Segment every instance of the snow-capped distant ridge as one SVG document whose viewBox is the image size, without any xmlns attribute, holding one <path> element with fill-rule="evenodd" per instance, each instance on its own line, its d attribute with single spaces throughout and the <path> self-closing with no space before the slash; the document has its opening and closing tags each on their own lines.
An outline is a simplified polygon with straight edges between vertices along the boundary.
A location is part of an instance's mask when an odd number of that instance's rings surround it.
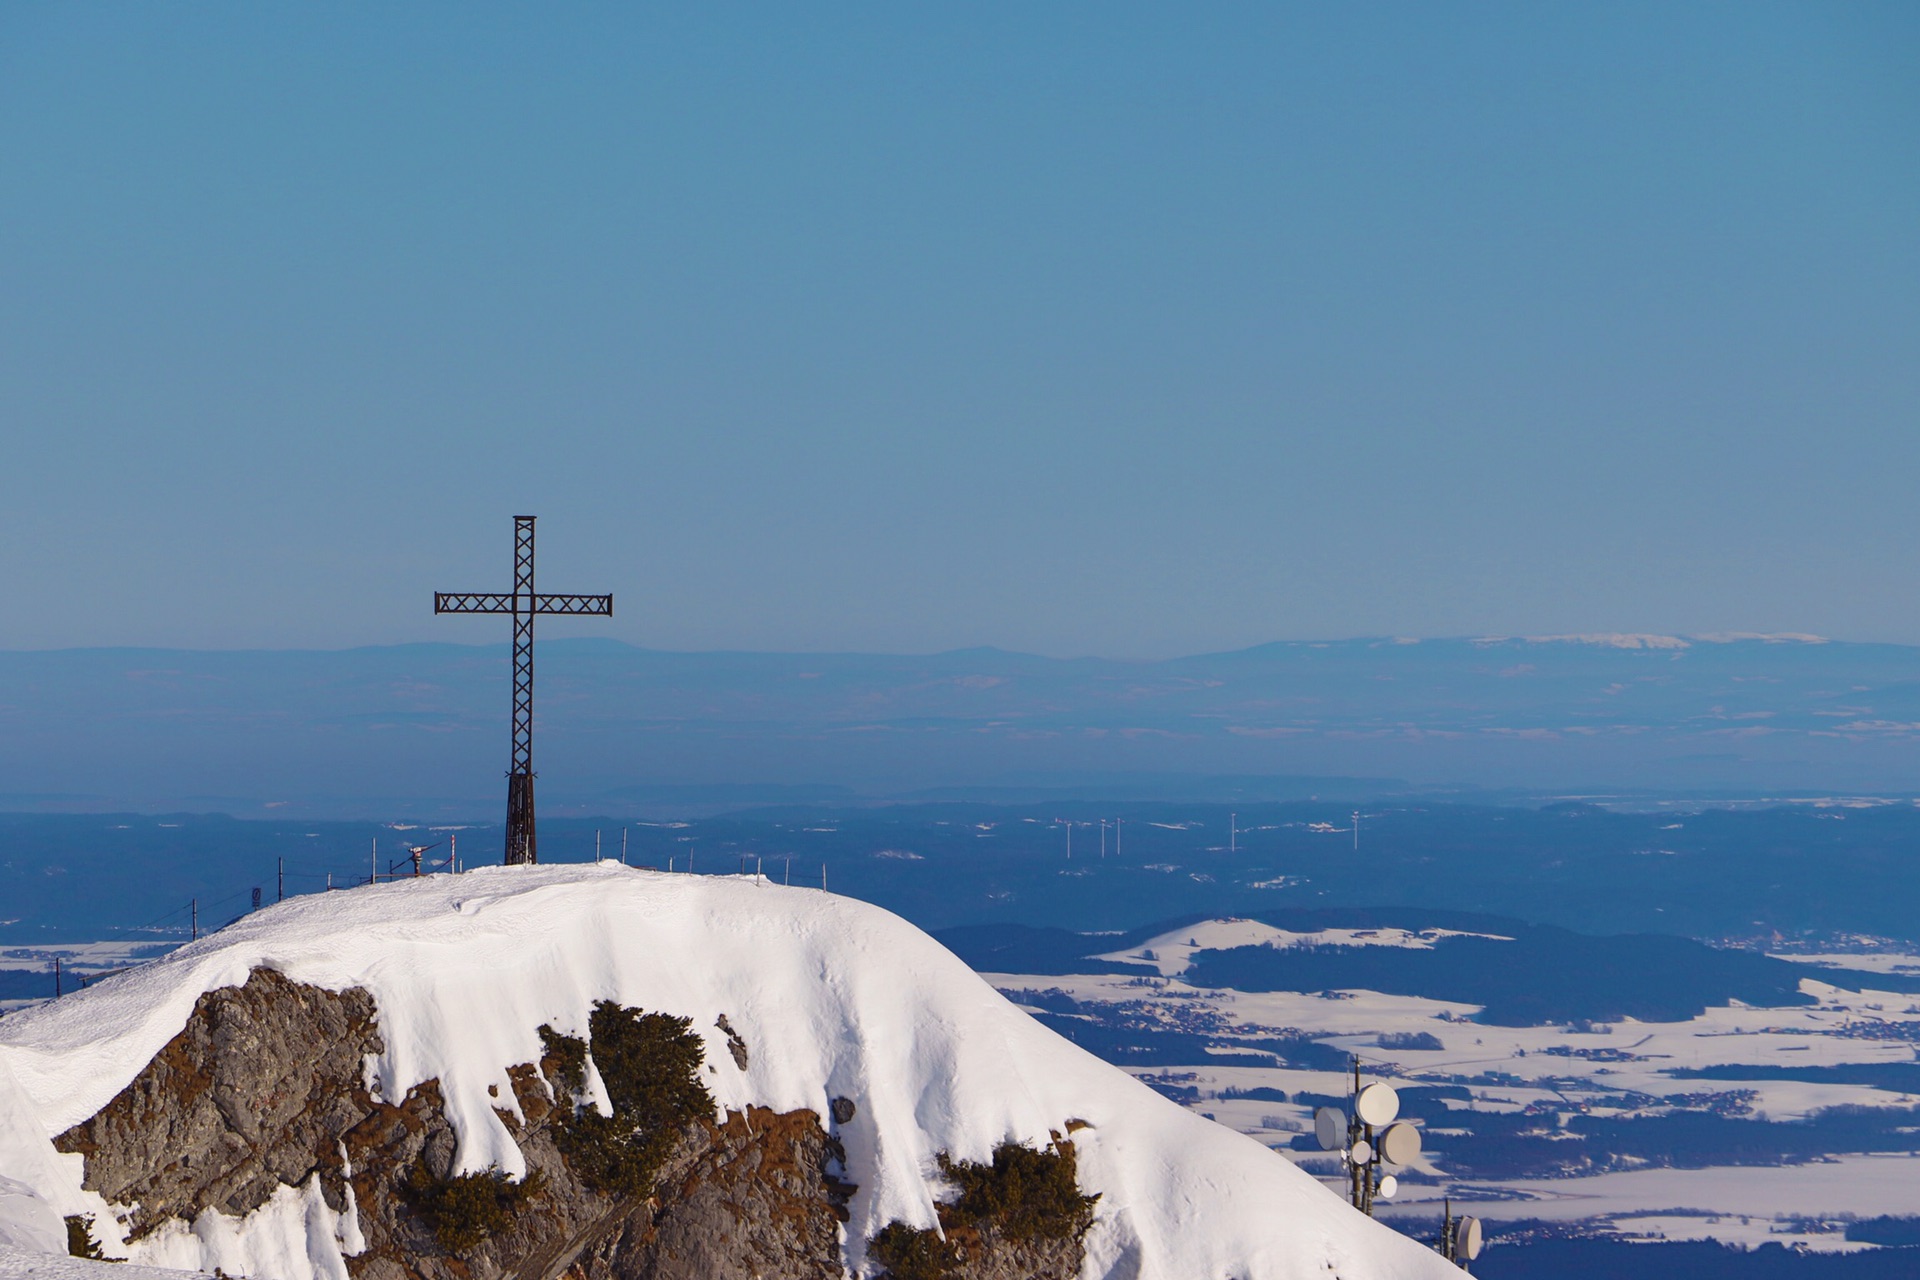
<svg viewBox="0 0 1920 1280">
<path fill-rule="evenodd" d="M 1694 642 L 1722 644 L 1755 642 L 1769 644 L 1792 644 L 1825 645 L 1833 642 L 1829 638 L 1813 634 L 1792 632 L 1765 633 L 1759 632 L 1719 632 L 1698 634 L 1690 637 Z"/>
<path fill-rule="evenodd" d="M 1429 1250 L 1359 1215 L 1334 1194 L 1259 1143 L 1189 1112 L 1038 1024 L 916 927 L 868 903 L 745 877 L 693 877 L 604 864 L 482 869 L 294 899 L 265 909 L 160 961 L 0 1022 L 0 1245 L 54 1251 L 64 1246 L 63 1214 L 93 1214 L 107 1250 L 145 1264 L 247 1273 L 250 1257 L 313 1258 L 311 1270 L 273 1280 L 341 1276 L 359 1233 L 327 1214 L 266 1206 L 239 1220 L 204 1209 L 193 1230 L 161 1231 L 126 1246 L 109 1205 L 81 1185 L 82 1157 L 55 1153 L 50 1138 L 97 1113 L 187 1024 L 202 993 L 243 983 L 260 966 L 332 992 L 363 987 L 377 1004 L 382 1051 L 366 1063 L 369 1085 L 388 1101 L 436 1079 L 458 1140 L 457 1168 L 523 1173 L 525 1160 L 494 1108 L 514 1097 L 507 1068 L 541 1058 L 540 1025 L 579 1035 L 599 999 L 690 1018 L 716 1071 L 705 1077 L 721 1109 L 824 1110 L 832 1097 L 853 1099 L 857 1118 L 839 1129 L 854 1194 L 844 1235 L 853 1275 L 864 1274 L 866 1240 L 891 1220 L 934 1226 L 937 1155 L 980 1161 L 1006 1139 L 1040 1146 L 1073 1119 L 1082 1188 L 1101 1195 L 1086 1250 L 1084 1279 L 1393 1280 L 1458 1274 Z M 749 1064 L 736 1069 L 719 1016 L 752 1047 Z"/>
<path fill-rule="evenodd" d="M 1697 644 L 1725 644 L 1748 643 L 1824 645 L 1832 642 L 1828 638 L 1807 633 L 1715 632 L 1684 635 L 1672 635 L 1649 633 L 1583 633 L 1519 636 L 1487 636 L 1478 638 L 1475 643 L 1485 645 L 1512 643 L 1543 645 L 1575 645 L 1626 650 L 1686 650 Z M 1410 643 L 1398 638 L 1394 643 Z"/>
<path fill-rule="evenodd" d="M 1677 636 L 1636 633 L 1584 633 L 1579 634 L 1527 636 L 1519 639 L 1528 644 L 1567 644 L 1631 650 L 1682 650 L 1690 647 L 1689 639 Z"/>
</svg>

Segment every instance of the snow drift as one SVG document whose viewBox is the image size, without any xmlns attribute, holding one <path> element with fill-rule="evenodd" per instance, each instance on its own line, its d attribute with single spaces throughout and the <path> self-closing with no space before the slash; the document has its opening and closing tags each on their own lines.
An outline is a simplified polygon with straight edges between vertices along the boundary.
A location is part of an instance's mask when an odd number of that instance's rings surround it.
<svg viewBox="0 0 1920 1280">
<path fill-rule="evenodd" d="M 459 1141 L 459 1169 L 524 1171 L 523 1156 L 493 1108 L 512 1096 L 507 1067 L 540 1059 L 540 1025 L 582 1035 L 598 999 L 691 1018 L 719 1072 L 706 1078 L 719 1106 L 826 1111 L 831 1097 L 853 1099 L 862 1121 L 843 1128 L 850 1179 L 858 1184 L 845 1234 L 849 1267 L 862 1272 L 866 1240 L 890 1221 L 936 1226 L 936 1155 L 983 1161 L 1006 1139 L 1040 1146 L 1072 1119 L 1083 1189 L 1100 1194 L 1083 1276 L 1121 1280 L 1366 1280 L 1459 1274 L 1431 1252 L 1352 1211 L 1341 1199 L 1256 1142 L 1192 1114 L 1039 1025 L 916 927 L 861 901 L 746 879 L 664 874 L 608 864 L 483 869 L 295 899 L 261 911 L 152 965 L 0 1020 L 0 1246 L 64 1252 L 63 1214 L 95 1214 L 108 1251 L 151 1265 L 306 1279 L 343 1276 L 357 1236 L 353 1222 L 314 1209 L 294 1187 L 242 1220 L 216 1215 L 127 1244 L 114 1236 L 114 1209 L 82 1186 L 83 1158 L 56 1152 L 50 1138 L 102 1110 L 186 1023 L 202 993 L 244 983 L 257 966 L 333 992 L 361 986 L 376 999 L 385 1051 L 365 1064 L 371 1089 L 389 1101 L 437 1078 Z M 720 1015 L 753 1047 L 748 1068 L 733 1070 Z"/>
</svg>

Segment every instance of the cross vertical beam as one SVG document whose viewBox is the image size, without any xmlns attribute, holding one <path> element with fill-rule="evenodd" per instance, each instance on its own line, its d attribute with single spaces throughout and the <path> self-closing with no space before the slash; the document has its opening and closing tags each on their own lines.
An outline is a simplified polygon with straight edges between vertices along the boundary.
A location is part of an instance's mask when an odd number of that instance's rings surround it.
<svg viewBox="0 0 1920 1280">
<path fill-rule="evenodd" d="M 612 595 L 544 595 L 536 593 L 534 572 L 535 516 L 515 516 L 514 590 L 510 593 L 435 593 L 435 612 L 510 614 L 513 618 L 513 675 L 510 766 L 508 773 L 508 810 L 504 861 L 508 865 L 537 863 L 537 843 L 534 801 L 534 772 L 532 756 L 534 657 L 534 617 L 541 613 L 612 617 Z"/>
<path fill-rule="evenodd" d="M 513 674 L 511 744 L 505 853 L 505 865 L 537 864 L 537 835 L 533 792 L 534 774 L 532 761 L 535 591 L 534 574 L 535 516 L 515 516 L 515 530 L 513 614 Z"/>
</svg>

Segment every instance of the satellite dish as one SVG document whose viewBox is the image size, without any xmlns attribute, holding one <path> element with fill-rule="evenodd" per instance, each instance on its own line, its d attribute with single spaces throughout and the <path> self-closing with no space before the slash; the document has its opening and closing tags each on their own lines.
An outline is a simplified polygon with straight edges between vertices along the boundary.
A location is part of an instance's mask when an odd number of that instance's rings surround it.
<svg viewBox="0 0 1920 1280">
<path fill-rule="evenodd" d="M 1389 1085 L 1382 1082 L 1374 1082 L 1361 1089 L 1356 1097 L 1355 1110 L 1361 1120 L 1370 1125 L 1381 1126 L 1392 1122 L 1398 1115 L 1398 1093 Z"/>
<path fill-rule="evenodd" d="M 1321 1148 L 1329 1151 L 1337 1149 L 1342 1145 L 1346 1123 L 1345 1115 L 1335 1108 L 1323 1106 L 1317 1109 L 1314 1116 L 1315 1134 Z"/>
<path fill-rule="evenodd" d="M 1471 1261 L 1478 1258 L 1483 1246 L 1483 1234 L 1482 1225 L 1478 1217 L 1466 1216 L 1458 1220 L 1455 1229 L 1455 1254 L 1457 1258 Z"/>
<path fill-rule="evenodd" d="M 1398 1187 L 1397 1178 L 1392 1175 L 1386 1175 L 1381 1180 L 1377 1189 L 1378 1196 L 1389 1200 L 1397 1193 Z"/>
<path fill-rule="evenodd" d="M 1390 1125 L 1380 1137 L 1379 1145 L 1382 1156 L 1388 1163 L 1404 1166 L 1413 1163 L 1422 1149 L 1422 1141 L 1419 1129 L 1412 1124 L 1403 1121 Z"/>
<path fill-rule="evenodd" d="M 1349 1153 L 1352 1162 L 1356 1165 L 1366 1165 L 1372 1161 L 1374 1154 L 1371 1144 L 1362 1138 L 1354 1144 Z"/>
</svg>

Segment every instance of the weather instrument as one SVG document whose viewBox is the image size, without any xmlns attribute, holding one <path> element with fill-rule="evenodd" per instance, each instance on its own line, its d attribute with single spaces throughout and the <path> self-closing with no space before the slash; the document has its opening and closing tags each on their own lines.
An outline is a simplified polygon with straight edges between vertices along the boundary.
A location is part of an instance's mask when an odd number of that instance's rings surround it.
<svg viewBox="0 0 1920 1280">
<path fill-rule="evenodd" d="M 513 617 L 513 670 L 511 758 L 508 774 L 508 806 L 504 862 L 509 865 L 537 863 L 537 852 L 532 759 L 534 618 L 540 614 L 612 617 L 613 595 L 536 594 L 534 584 L 535 516 L 515 516 L 515 583 L 511 593 L 434 593 L 434 613 L 508 614 Z"/>
</svg>

